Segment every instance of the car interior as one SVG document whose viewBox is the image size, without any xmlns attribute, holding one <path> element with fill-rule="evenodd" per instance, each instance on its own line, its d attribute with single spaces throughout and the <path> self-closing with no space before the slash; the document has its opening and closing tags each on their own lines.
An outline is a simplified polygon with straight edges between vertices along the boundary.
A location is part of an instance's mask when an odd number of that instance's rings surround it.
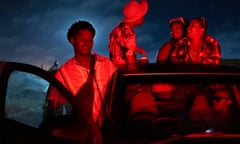
<svg viewBox="0 0 240 144">
<path fill-rule="evenodd" d="M 121 122 L 125 123 L 124 131 L 129 131 L 131 138 L 138 137 L 145 139 L 164 138 L 172 136 L 173 134 L 180 135 L 197 132 L 205 132 L 210 129 L 215 132 L 220 131 L 227 133 L 235 133 L 239 132 L 239 126 L 236 127 L 239 116 L 239 83 L 228 83 L 208 81 L 206 82 L 190 82 L 186 81 L 174 82 L 151 82 L 147 81 L 135 82 L 126 84 L 125 91 L 121 92 L 120 95 L 124 95 L 123 106 L 119 109 L 122 109 L 124 117 Z"/>
</svg>

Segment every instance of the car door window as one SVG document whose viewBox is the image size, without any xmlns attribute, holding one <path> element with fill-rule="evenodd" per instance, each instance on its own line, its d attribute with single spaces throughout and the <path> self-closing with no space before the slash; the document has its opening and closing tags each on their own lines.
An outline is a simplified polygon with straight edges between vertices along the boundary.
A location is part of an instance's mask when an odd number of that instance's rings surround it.
<svg viewBox="0 0 240 144">
<path fill-rule="evenodd" d="M 12 72 L 8 80 L 8 84 L 7 89 L 5 107 L 5 117 L 9 119 L 12 119 L 21 123 L 23 123 L 27 125 L 35 127 L 39 127 L 39 126 L 42 121 L 43 114 L 44 110 L 43 109 L 46 98 L 49 85 L 49 82 L 36 75 L 25 72 L 17 71 L 13 71 L 15 72 Z"/>
</svg>

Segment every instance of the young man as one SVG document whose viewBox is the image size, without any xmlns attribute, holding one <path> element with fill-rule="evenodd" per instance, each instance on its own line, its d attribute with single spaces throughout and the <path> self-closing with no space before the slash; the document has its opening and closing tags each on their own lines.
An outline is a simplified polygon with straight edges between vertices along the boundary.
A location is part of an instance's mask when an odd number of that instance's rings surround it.
<svg viewBox="0 0 240 144">
<path fill-rule="evenodd" d="M 61 66 L 57 71 L 55 75 L 56 78 L 61 81 L 64 86 L 75 96 L 77 102 L 79 102 L 79 108 L 81 112 L 84 116 L 88 125 L 93 129 L 97 130 L 102 126 L 105 116 L 105 110 L 107 98 L 106 96 L 106 92 L 110 82 L 115 72 L 115 67 L 111 61 L 107 57 L 101 56 L 97 54 L 92 54 L 92 49 L 94 44 L 95 28 L 89 22 L 80 20 L 71 25 L 69 29 L 67 34 L 67 38 L 72 46 L 74 51 L 74 56 Z M 56 110 L 64 104 L 67 108 L 67 103 L 65 99 L 60 95 L 56 89 L 51 88 L 49 92 L 49 96 L 48 98 L 49 104 L 53 103 L 58 104 L 54 106 Z M 83 91 L 87 93 L 87 96 L 84 96 Z M 90 73 L 93 75 L 89 81 Z"/>
</svg>

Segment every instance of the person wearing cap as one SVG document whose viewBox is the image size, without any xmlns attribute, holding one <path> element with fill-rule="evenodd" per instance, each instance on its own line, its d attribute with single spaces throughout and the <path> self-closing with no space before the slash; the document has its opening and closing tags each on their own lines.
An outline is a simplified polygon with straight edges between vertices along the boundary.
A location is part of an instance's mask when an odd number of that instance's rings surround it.
<svg viewBox="0 0 240 144">
<path fill-rule="evenodd" d="M 140 53 L 142 55 L 146 57 L 146 51 L 142 48 L 137 45 L 137 36 L 134 30 L 135 27 L 142 25 L 144 21 L 144 17 L 148 10 L 148 4 L 147 0 L 142 0 L 139 2 L 136 0 L 131 0 L 123 7 L 123 13 L 124 17 L 120 23 L 120 24 L 115 27 L 110 34 L 108 47 L 109 47 L 110 58 L 116 66 L 120 69 L 124 69 L 131 70 L 137 68 L 138 62 L 141 61 L 144 63 L 148 61 L 144 59 L 137 60 L 136 53 Z M 125 102 L 129 104 L 129 111 L 127 120 L 128 122 L 132 120 L 141 119 L 147 119 L 151 121 L 152 117 L 157 116 L 157 109 L 152 95 L 150 89 L 149 91 L 149 86 L 142 84 L 128 84 L 126 87 L 126 93 L 125 98 Z M 142 116 L 138 116 L 139 113 L 147 113 L 151 116 L 144 115 Z M 137 115 L 137 118 L 135 116 Z"/>
<path fill-rule="evenodd" d="M 170 40 L 169 40 L 162 45 L 157 54 L 157 57 L 156 62 L 159 63 L 171 62 L 170 58 L 170 54 L 173 48 L 173 47 L 177 40 L 185 36 L 186 32 L 186 28 L 188 23 L 187 19 L 183 17 L 176 17 L 178 18 L 174 18 L 170 19 L 169 23 L 170 25 L 170 33 L 171 37 Z"/>
<path fill-rule="evenodd" d="M 139 2 L 135 0 L 132 0 L 126 4 L 123 9 L 123 13 L 124 17 L 119 25 L 114 28 L 110 34 L 108 48 L 109 46 L 110 58 L 116 66 L 120 67 L 137 63 L 136 52 L 141 53 L 144 57 L 147 54 L 145 50 L 137 45 L 136 39 L 137 37 L 135 32 L 134 29 L 136 26 L 140 26 L 142 25 L 144 21 L 144 17 L 146 14 L 148 10 L 148 4 L 147 0 L 141 0 L 141 2 Z"/>
<path fill-rule="evenodd" d="M 206 17 L 196 17 L 191 20 L 188 27 L 187 28 L 187 36 L 177 41 L 171 54 L 171 61 L 175 63 L 199 64 L 216 65 L 220 64 L 221 58 L 221 51 L 219 41 L 214 37 L 208 34 L 207 33 L 207 22 L 205 18 Z"/>
</svg>

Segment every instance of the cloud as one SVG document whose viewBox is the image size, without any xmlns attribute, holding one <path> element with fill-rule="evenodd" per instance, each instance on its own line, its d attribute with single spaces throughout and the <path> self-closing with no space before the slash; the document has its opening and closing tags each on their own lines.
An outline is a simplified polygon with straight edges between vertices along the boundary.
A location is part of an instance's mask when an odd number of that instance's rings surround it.
<svg viewBox="0 0 240 144">
<path fill-rule="evenodd" d="M 214 26 L 211 26 L 211 28 L 214 28 L 212 32 L 210 33 L 212 34 L 219 40 L 222 52 L 222 56 L 224 59 L 231 58 L 240 58 L 240 48 L 239 50 L 240 45 L 239 40 L 240 42 L 240 23 L 239 19 L 236 19 L 230 16 L 223 19 L 221 23 L 216 22 Z M 210 28 L 209 30 L 211 31 Z"/>
<path fill-rule="evenodd" d="M 221 46 L 222 53 L 222 57 L 225 58 L 240 58 L 240 49 L 239 51 L 240 44 L 239 42 L 240 38 L 240 34 L 239 36 L 240 30 L 237 31 L 231 32 L 223 32 L 218 34 L 217 36 Z"/>
</svg>

